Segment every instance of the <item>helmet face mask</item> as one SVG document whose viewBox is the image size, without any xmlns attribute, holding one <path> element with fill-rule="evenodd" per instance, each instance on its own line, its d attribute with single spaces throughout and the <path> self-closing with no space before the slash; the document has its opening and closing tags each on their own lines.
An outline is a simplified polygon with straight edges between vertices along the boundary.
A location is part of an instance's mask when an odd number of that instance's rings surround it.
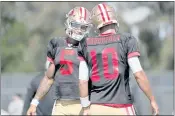
<svg viewBox="0 0 175 116">
<path fill-rule="evenodd" d="M 67 15 L 67 19 L 65 24 L 66 26 L 66 34 L 71 38 L 77 41 L 81 41 L 89 32 L 91 27 L 90 20 L 90 12 L 86 9 L 83 7 L 76 7 L 70 11 Z"/>
<path fill-rule="evenodd" d="M 77 30 L 78 29 L 82 31 L 82 32 L 86 32 L 88 29 L 88 25 L 79 23 L 74 21 L 73 21 L 69 23 L 71 24 L 70 25 L 72 28 Z"/>
</svg>

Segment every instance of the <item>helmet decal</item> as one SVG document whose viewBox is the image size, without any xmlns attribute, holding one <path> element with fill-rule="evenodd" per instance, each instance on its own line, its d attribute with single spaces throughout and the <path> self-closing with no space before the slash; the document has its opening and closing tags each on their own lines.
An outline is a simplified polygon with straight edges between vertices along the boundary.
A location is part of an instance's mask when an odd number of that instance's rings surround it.
<svg viewBox="0 0 175 116">
<path fill-rule="evenodd" d="M 104 22 L 108 22 L 110 19 L 109 15 L 106 8 L 105 4 L 99 4 L 98 7 L 101 13 L 102 18 Z"/>
<path fill-rule="evenodd" d="M 86 20 L 86 9 L 84 7 L 80 7 L 80 11 L 81 15 L 80 19 L 81 21 L 81 18 L 85 18 L 83 19 Z"/>
</svg>

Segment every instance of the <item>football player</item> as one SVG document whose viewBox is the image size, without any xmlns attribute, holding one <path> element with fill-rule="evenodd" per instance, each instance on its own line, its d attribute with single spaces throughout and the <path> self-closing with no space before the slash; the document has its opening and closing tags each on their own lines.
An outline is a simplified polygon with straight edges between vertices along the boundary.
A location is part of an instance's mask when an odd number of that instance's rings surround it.
<svg viewBox="0 0 175 116">
<path fill-rule="evenodd" d="M 119 26 L 114 9 L 107 4 L 103 3 L 95 6 L 92 10 L 91 14 L 92 22 L 99 31 L 99 37 L 90 37 L 81 41 L 78 48 L 78 54 L 85 61 L 81 61 L 80 66 L 81 69 L 84 68 L 84 75 L 79 75 L 80 98 L 83 109 L 84 115 L 90 114 L 95 115 L 136 115 L 133 105 L 133 101 L 131 97 L 129 82 L 129 69 L 131 69 L 140 88 L 145 93 L 149 100 L 155 115 L 159 114 L 158 106 L 154 97 L 151 90 L 147 77 L 144 71 L 141 66 L 139 59 L 140 53 L 138 48 L 137 41 L 135 37 L 128 33 L 120 33 L 118 30 Z M 89 88 L 90 94 L 88 94 L 88 81 L 90 77 L 91 85 Z M 88 76 L 88 72 L 90 72 L 90 76 Z M 89 96 L 91 102 L 89 102 Z"/>
<path fill-rule="evenodd" d="M 90 27 L 90 13 L 86 8 L 82 7 L 74 7 L 67 15 L 67 19 L 65 24 L 66 26 L 66 31 L 67 37 L 57 37 L 51 40 L 48 45 L 47 54 L 47 64 L 48 70 L 47 70 L 43 79 L 41 82 L 36 94 L 34 98 L 31 103 L 30 107 L 27 113 L 27 115 L 35 115 L 36 113 L 36 108 L 39 103 L 39 99 L 40 101 L 46 94 L 52 85 L 52 83 L 55 89 L 54 96 L 55 101 L 52 112 L 52 115 L 77 115 L 81 112 L 81 107 L 79 99 L 78 77 L 79 71 L 79 67 L 80 59 L 78 59 L 77 48 L 79 41 L 86 37 L 88 35 Z"/>
</svg>

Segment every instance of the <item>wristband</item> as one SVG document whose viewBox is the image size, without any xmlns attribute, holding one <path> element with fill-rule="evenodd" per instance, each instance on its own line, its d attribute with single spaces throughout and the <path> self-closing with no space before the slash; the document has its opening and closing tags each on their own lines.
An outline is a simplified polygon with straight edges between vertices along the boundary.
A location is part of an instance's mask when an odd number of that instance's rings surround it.
<svg viewBox="0 0 175 116">
<path fill-rule="evenodd" d="M 91 104 L 89 100 L 89 96 L 85 97 L 81 98 L 80 96 L 80 100 L 82 107 L 87 107 Z"/>
<path fill-rule="evenodd" d="M 34 98 L 33 100 L 32 98 L 31 104 L 37 106 L 38 106 L 39 102 L 39 100 L 38 100 Z"/>
</svg>

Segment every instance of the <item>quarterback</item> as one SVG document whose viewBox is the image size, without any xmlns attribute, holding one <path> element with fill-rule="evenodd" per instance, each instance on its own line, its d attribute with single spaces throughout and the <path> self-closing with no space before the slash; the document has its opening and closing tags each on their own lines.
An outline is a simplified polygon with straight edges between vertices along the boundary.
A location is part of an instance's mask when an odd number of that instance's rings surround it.
<svg viewBox="0 0 175 116">
<path fill-rule="evenodd" d="M 66 32 L 67 36 L 65 37 L 56 37 L 51 40 L 48 45 L 47 50 L 47 66 L 48 68 L 42 81 L 41 82 L 36 94 L 34 98 L 31 103 L 30 107 L 27 113 L 27 115 L 35 115 L 36 113 L 36 108 L 39 103 L 39 99 L 40 101 L 47 93 L 51 86 L 54 86 L 55 90 L 53 95 L 55 100 L 54 107 L 53 105 L 52 115 L 77 115 L 81 112 L 81 107 L 79 97 L 78 81 L 79 67 L 80 60 L 78 57 L 77 51 L 77 47 L 80 41 L 88 35 L 90 27 L 90 13 L 86 8 L 82 7 L 74 7 L 67 15 L 67 19 L 65 24 L 66 26 Z"/>
<path fill-rule="evenodd" d="M 80 69 L 82 66 L 85 71 L 84 75 L 79 75 L 79 81 L 80 97 L 84 115 L 90 114 L 93 115 L 136 115 L 135 110 L 133 106 L 133 101 L 131 97 L 129 82 L 129 69 L 131 69 L 140 88 L 146 95 L 150 101 L 153 110 L 153 114 L 155 115 L 159 114 L 158 106 L 154 97 L 151 90 L 147 77 L 142 68 L 139 59 L 140 53 L 138 47 L 137 41 L 135 37 L 128 33 L 120 33 L 118 30 L 119 26 L 114 9 L 107 4 L 103 3 L 97 5 L 93 8 L 91 13 L 92 23 L 96 28 L 99 32 L 99 36 L 95 37 L 89 37 L 81 41 L 79 45 L 78 53 L 81 58 L 85 60 L 80 62 Z M 90 77 L 91 85 L 87 85 Z M 91 102 L 89 102 L 89 97 Z"/>
</svg>

